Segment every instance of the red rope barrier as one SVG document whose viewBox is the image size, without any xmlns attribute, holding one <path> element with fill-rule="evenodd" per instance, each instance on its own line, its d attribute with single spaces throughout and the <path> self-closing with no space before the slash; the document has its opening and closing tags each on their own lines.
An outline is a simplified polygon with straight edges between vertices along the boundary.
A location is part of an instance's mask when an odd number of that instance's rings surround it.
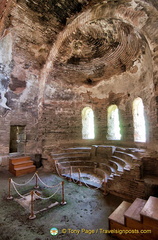
<svg viewBox="0 0 158 240">
<path fill-rule="evenodd" d="M 104 193 L 102 194 L 107 195 L 106 182 L 106 175 L 104 178 Z"/>
<path fill-rule="evenodd" d="M 81 179 L 80 181 L 81 177 L 81 173 L 79 168 L 78 171 L 79 177 L 79 181 L 78 185 L 81 186 L 82 186 Z"/>
</svg>

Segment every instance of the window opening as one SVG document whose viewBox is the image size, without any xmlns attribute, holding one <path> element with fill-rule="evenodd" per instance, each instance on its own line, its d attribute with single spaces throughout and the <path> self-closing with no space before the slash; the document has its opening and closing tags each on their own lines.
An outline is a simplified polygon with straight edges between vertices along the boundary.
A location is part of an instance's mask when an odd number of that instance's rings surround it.
<svg viewBox="0 0 158 240">
<path fill-rule="evenodd" d="M 82 111 L 82 139 L 94 139 L 94 115 L 93 110 L 89 107 L 85 107 Z"/>
<path fill-rule="evenodd" d="M 133 116 L 134 132 L 134 141 L 139 142 L 146 142 L 146 131 L 145 122 L 144 111 L 144 107 L 142 99 L 138 97 L 139 98 L 136 98 L 133 102 Z"/>
<path fill-rule="evenodd" d="M 120 128 L 119 114 L 118 107 L 116 105 L 112 105 L 108 107 L 107 114 L 108 131 L 107 138 L 109 140 L 119 140 L 121 139 Z"/>
</svg>

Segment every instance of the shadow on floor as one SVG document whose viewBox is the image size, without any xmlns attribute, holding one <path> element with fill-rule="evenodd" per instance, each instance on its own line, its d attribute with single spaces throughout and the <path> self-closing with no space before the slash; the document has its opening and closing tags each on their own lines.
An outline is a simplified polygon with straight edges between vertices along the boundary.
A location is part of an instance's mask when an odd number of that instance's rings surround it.
<svg viewBox="0 0 158 240">
<path fill-rule="evenodd" d="M 4 171 L 0 173 L 0 217 L 0 240 L 50 240 L 54 239 L 59 240 L 109 240 L 116 239 L 106 233 L 108 229 L 108 217 L 124 199 L 111 195 L 104 196 L 102 191 L 92 188 L 88 188 L 84 186 L 79 186 L 75 183 L 64 180 L 65 185 L 65 199 L 67 204 L 63 206 L 59 205 L 38 214 L 34 220 L 28 220 L 29 212 L 14 200 L 7 200 L 8 192 L 8 178 L 12 178 L 16 182 L 22 184 L 28 181 L 34 174 L 30 174 L 19 177 L 15 177 L 7 171 Z M 45 184 L 50 186 L 55 185 L 62 181 L 63 179 L 52 173 L 46 173 L 41 170 L 38 173 L 40 177 Z M 40 200 L 40 202 L 34 202 L 35 208 L 44 208 L 54 201 L 62 201 L 61 189 L 51 199 L 47 200 Z M 23 186 L 17 186 L 19 193 L 24 194 L 32 190 L 35 184 L 35 179 L 28 184 Z M 39 190 L 42 191 L 43 196 L 48 197 L 54 193 L 56 189 L 52 188 L 46 188 L 41 182 Z M 58 233 L 55 237 L 50 234 L 50 229 L 54 227 L 58 229 Z M 11 193 L 14 198 L 20 198 L 12 186 Z"/>
</svg>

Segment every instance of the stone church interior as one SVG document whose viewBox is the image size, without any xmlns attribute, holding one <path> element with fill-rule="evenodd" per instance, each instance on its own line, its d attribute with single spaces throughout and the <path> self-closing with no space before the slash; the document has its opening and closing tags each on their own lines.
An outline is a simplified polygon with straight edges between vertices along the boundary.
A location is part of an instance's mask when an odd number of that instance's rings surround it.
<svg viewBox="0 0 158 240">
<path fill-rule="evenodd" d="M 109 240 L 115 239 L 136 240 L 158 239 L 158 0 L 4 0 L 0 0 L 0 182 L 0 212 L 1 216 L 0 225 L 0 239 L 5 240 L 43 240 L 56 239 L 77 240 L 81 239 L 86 240 L 92 239 Z M 50 207 L 43 201 L 55 192 L 53 188 L 45 189 L 53 185 L 59 185 L 61 192 L 55 198 L 54 205 Z M 21 203 L 20 196 L 24 201 L 28 192 L 30 199 L 26 209 L 25 202 Z M 37 215 L 33 210 L 37 201 L 38 208 Z M 37 190 L 30 190 L 34 183 Z M 31 211 L 29 218 L 26 210 Z M 39 182 L 45 186 L 39 187 Z M 61 201 L 61 206 L 56 206 Z"/>
</svg>

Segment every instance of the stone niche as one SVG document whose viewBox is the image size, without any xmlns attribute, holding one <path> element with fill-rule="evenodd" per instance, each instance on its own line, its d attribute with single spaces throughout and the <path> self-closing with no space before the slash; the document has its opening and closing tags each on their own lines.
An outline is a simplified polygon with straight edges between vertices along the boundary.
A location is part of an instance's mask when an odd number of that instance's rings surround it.
<svg viewBox="0 0 158 240">
<path fill-rule="evenodd" d="M 96 145 L 92 145 L 91 154 L 91 159 L 92 159 L 97 162 L 98 162 L 102 161 L 101 162 L 106 159 L 106 160 L 110 159 L 114 152 L 116 147 L 114 146 L 108 146 Z"/>
</svg>

